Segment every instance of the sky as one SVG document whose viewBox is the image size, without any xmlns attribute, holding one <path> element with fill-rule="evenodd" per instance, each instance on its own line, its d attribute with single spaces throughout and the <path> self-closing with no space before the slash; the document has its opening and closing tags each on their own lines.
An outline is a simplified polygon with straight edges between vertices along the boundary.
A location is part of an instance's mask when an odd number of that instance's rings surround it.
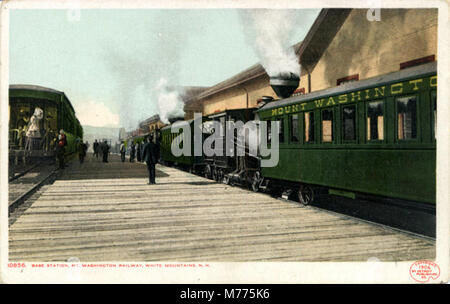
<svg viewBox="0 0 450 304">
<path fill-rule="evenodd" d="M 259 32 L 261 27 L 270 28 L 275 34 L 278 28 L 283 29 L 285 44 L 291 45 L 301 41 L 309 30 L 320 10 L 315 9 L 293 10 L 271 10 L 266 18 L 259 18 L 259 24 L 252 21 L 253 10 L 233 9 L 103 9 L 80 10 L 79 14 L 66 10 L 17 10 L 10 10 L 9 78 L 11 84 L 30 84 L 48 87 L 65 92 L 72 103 L 81 124 L 95 126 L 124 127 L 128 130 L 136 128 L 138 122 L 160 112 L 166 100 L 158 97 L 158 85 L 162 80 L 170 86 L 212 86 L 236 74 L 261 61 L 261 52 L 255 46 L 258 41 L 270 45 L 259 38 L 279 39 Z"/>
</svg>

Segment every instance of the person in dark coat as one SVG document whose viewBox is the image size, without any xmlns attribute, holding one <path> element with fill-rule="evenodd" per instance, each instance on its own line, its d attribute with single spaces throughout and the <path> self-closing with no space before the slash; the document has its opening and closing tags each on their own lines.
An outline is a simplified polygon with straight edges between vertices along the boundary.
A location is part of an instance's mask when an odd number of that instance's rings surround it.
<svg viewBox="0 0 450 304">
<path fill-rule="evenodd" d="M 153 138 L 150 134 L 150 137 L 146 138 L 145 141 L 146 142 L 143 149 L 143 161 L 145 161 L 147 165 L 147 168 L 149 172 L 149 183 L 147 184 L 155 184 L 155 166 L 158 160 L 157 157 L 156 145 L 153 142 Z"/>
<path fill-rule="evenodd" d="M 141 147 L 142 149 L 141 143 L 137 143 L 136 153 L 136 157 L 138 162 L 141 162 L 141 158 L 142 154 L 141 155 L 142 150 Z"/>
<path fill-rule="evenodd" d="M 65 167 L 65 147 L 67 144 L 67 139 L 64 131 L 61 128 L 60 133 L 57 138 L 56 151 L 57 156 L 59 163 L 59 167 L 60 169 L 64 169 Z"/>
<path fill-rule="evenodd" d="M 103 162 L 108 163 L 108 157 L 110 146 L 108 145 L 106 139 L 102 145 L 101 144 L 101 149 L 103 156 Z"/>
<path fill-rule="evenodd" d="M 124 142 L 122 140 L 120 147 L 119 152 L 120 150 L 121 160 L 123 163 L 125 160 L 125 156 L 126 150 Z"/>
<path fill-rule="evenodd" d="M 134 162 L 135 155 L 136 151 L 135 143 L 134 142 L 131 144 L 130 155 L 130 162 Z"/>
<path fill-rule="evenodd" d="M 99 150 L 99 144 L 96 139 L 93 145 L 94 155 L 97 159 L 98 158 Z"/>
<path fill-rule="evenodd" d="M 82 164 L 84 162 L 84 158 L 85 158 L 88 147 L 87 144 L 86 144 L 81 141 L 78 146 L 78 152 L 80 164 Z"/>
</svg>

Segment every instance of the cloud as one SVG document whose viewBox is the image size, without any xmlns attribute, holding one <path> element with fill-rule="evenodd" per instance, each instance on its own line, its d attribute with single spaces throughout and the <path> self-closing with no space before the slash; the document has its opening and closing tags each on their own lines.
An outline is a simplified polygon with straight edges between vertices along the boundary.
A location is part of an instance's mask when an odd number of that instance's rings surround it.
<svg viewBox="0 0 450 304">
<path fill-rule="evenodd" d="M 98 127 L 119 127 L 119 115 L 114 113 L 102 102 L 90 101 L 86 101 L 76 108 L 76 115 L 80 121 L 81 125 L 86 125 Z"/>
<path fill-rule="evenodd" d="M 181 54 L 183 50 L 182 46 L 187 44 L 188 39 L 179 28 L 183 28 L 186 32 L 186 26 L 183 22 L 183 16 L 188 13 L 180 12 L 179 18 L 173 18 L 169 10 L 154 16 L 150 19 L 151 29 L 142 39 L 142 46 L 132 49 L 115 47 L 114 41 L 105 44 L 104 51 L 104 57 L 105 63 L 116 81 L 113 88 L 114 94 L 114 101 L 119 109 L 120 125 L 128 130 L 137 128 L 139 122 L 153 115 L 158 114 L 165 119 L 170 116 L 177 115 L 183 116 L 183 105 L 178 102 L 180 92 L 170 89 L 180 86 L 179 77 L 181 66 Z"/>
<path fill-rule="evenodd" d="M 160 118 L 163 123 L 169 123 L 169 118 L 175 118 L 184 117 L 185 113 L 183 109 L 184 105 L 182 100 L 178 91 L 173 89 L 169 89 L 167 79 L 161 78 L 157 84 L 155 89 L 158 95 L 157 100 L 158 98 L 159 112 Z"/>
<path fill-rule="evenodd" d="M 269 76 L 275 76 L 281 73 L 290 72 L 299 76 L 301 68 L 295 51 L 292 47 L 292 38 L 298 28 L 308 29 L 314 20 L 317 13 L 315 10 L 295 10 L 273 9 L 251 9 L 240 11 L 240 19 L 243 31 L 249 44 L 254 48 L 262 64 Z M 297 39 L 294 43 L 300 42 Z"/>
</svg>

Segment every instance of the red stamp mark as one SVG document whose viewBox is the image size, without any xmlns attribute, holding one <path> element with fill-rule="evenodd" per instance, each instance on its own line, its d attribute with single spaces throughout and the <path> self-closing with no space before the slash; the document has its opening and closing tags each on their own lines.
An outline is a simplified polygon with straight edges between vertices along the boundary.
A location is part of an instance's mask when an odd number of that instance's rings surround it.
<svg viewBox="0 0 450 304">
<path fill-rule="evenodd" d="M 440 270 L 439 266 L 435 263 L 431 261 L 424 260 L 420 260 L 413 263 L 410 268 L 410 274 L 412 278 L 418 282 L 422 283 L 426 283 L 427 282 L 431 279 L 435 280 L 439 278 L 440 274 Z"/>
</svg>

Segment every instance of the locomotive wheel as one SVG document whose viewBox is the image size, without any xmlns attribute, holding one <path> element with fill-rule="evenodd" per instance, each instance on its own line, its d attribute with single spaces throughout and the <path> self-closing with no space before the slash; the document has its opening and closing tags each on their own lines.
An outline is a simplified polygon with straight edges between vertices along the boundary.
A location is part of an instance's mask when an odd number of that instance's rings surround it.
<svg viewBox="0 0 450 304">
<path fill-rule="evenodd" d="M 312 187 L 305 185 L 301 185 L 298 191 L 298 195 L 300 203 L 306 206 L 312 203 L 314 199 L 314 192 L 312 188 Z"/>
<path fill-rule="evenodd" d="M 208 164 L 205 168 L 204 175 L 205 178 L 210 179 L 211 179 L 211 168 Z"/>
<path fill-rule="evenodd" d="M 216 172 L 216 180 L 217 182 L 222 183 L 223 179 L 222 178 L 222 170 L 220 169 L 219 168 Z"/>
<path fill-rule="evenodd" d="M 257 170 L 253 176 L 252 185 L 251 183 L 251 188 L 254 192 L 258 192 L 259 191 L 259 187 L 261 182 L 261 173 L 258 171 Z"/>
<path fill-rule="evenodd" d="M 217 171 L 213 166 L 211 174 L 213 180 L 217 181 L 218 180 L 217 177 Z"/>
</svg>

